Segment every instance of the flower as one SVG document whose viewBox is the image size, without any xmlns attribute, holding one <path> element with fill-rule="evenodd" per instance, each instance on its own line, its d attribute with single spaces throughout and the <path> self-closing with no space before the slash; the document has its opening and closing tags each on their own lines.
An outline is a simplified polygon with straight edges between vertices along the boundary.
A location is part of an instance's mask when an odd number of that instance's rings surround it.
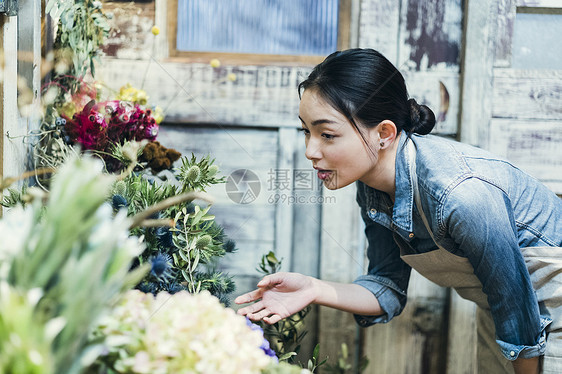
<svg viewBox="0 0 562 374">
<path fill-rule="evenodd" d="M 264 352 L 268 356 L 273 358 L 275 362 L 278 362 L 278 359 L 276 355 L 274 350 L 272 349 L 271 348 L 268 340 L 264 338 L 260 347 Z M 259 331 L 262 335 L 263 337 L 263 330 L 259 325 L 252 323 L 246 316 L 246 322 L 249 327 L 254 331 Z"/>
<path fill-rule="evenodd" d="M 234 80 L 235 82 L 237 78 L 236 74 L 232 73 L 230 73 L 227 75 L 227 79 L 234 82 Z"/>
<path fill-rule="evenodd" d="M 151 109 L 145 110 L 138 104 L 127 101 L 114 100 L 96 103 L 92 100 L 79 112 L 73 115 L 72 119 L 66 118 L 65 129 L 71 141 L 78 143 L 85 149 L 109 152 L 109 145 L 122 143 L 128 140 L 145 140 L 154 141 L 158 134 L 159 126 L 151 115 Z"/>
<path fill-rule="evenodd" d="M 119 100 L 133 102 L 131 103 L 142 105 L 146 105 L 148 101 L 148 96 L 146 91 L 132 87 L 130 84 L 125 84 L 127 85 L 121 87 L 117 96 L 116 99 Z"/>
<path fill-rule="evenodd" d="M 265 354 L 262 348 L 263 336 L 260 331 L 249 328 L 244 317 L 238 315 L 231 309 L 223 307 L 216 298 L 207 292 L 192 295 L 185 291 L 181 291 L 172 295 L 166 292 L 159 293 L 156 297 L 134 290 L 126 293 L 112 313 L 104 317 L 94 331 L 92 338 L 104 338 L 105 354 L 98 359 L 116 373 L 175 373 L 184 372 L 208 374 L 218 373 L 225 374 L 258 374 L 272 362 L 272 358 Z"/>
<path fill-rule="evenodd" d="M 127 202 L 126 198 L 119 194 L 116 194 L 112 196 L 112 206 L 115 212 L 116 211 L 117 211 L 128 206 L 128 202 Z"/>
<path fill-rule="evenodd" d="M 211 67 L 216 68 L 220 67 L 221 65 L 221 64 L 220 60 L 216 59 L 212 59 L 210 62 Z"/>
<path fill-rule="evenodd" d="M 163 280 L 167 279 L 172 278 L 173 274 L 171 265 L 172 259 L 169 254 L 163 254 L 159 253 L 155 256 L 150 259 L 151 267 L 151 275 L 159 280 Z"/>
<path fill-rule="evenodd" d="M 156 25 L 151 28 L 151 30 L 152 34 L 156 36 L 157 34 L 158 36 L 160 32 L 160 28 Z"/>
</svg>

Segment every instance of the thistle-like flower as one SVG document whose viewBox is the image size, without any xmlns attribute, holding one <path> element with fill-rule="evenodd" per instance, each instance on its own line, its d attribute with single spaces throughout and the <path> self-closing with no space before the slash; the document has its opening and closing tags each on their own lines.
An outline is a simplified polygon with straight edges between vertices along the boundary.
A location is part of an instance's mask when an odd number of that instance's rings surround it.
<svg viewBox="0 0 562 374">
<path fill-rule="evenodd" d="M 187 177 L 190 182 L 195 183 L 198 181 L 201 175 L 201 171 L 199 167 L 200 166 L 194 165 L 190 167 L 187 172 Z"/>
<path fill-rule="evenodd" d="M 160 253 L 150 259 L 151 269 L 150 274 L 160 281 L 164 282 L 172 278 L 173 278 L 173 272 L 171 263 L 172 261 L 171 257 L 167 254 L 162 254 Z"/>
<path fill-rule="evenodd" d="M 200 250 L 205 248 L 212 243 L 212 238 L 211 236 L 206 234 L 207 235 L 203 235 L 197 239 L 196 244 L 195 243 L 196 248 L 200 249 Z"/>
</svg>

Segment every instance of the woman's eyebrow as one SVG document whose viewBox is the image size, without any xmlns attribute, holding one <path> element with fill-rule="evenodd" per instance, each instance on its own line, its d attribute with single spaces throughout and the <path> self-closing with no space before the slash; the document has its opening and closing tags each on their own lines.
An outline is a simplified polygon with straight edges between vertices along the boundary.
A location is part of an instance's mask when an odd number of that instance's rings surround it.
<svg viewBox="0 0 562 374">
<path fill-rule="evenodd" d="M 339 122 L 327 119 L 318 119 L 311 122 L 311 126 L 315 126 L 321 124 L 336 124 Z M 300 119 L 302 123 L 306 124 L 306 123 L 299 115 L 299 119 Z"/>
</svg>

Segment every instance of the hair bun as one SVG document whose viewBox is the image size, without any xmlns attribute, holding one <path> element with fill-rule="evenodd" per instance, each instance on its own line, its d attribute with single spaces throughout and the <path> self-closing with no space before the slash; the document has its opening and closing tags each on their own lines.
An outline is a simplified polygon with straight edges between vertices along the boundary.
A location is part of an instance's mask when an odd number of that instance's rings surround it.
<svg viewBox="0 0 562 374">
<path fill-rule="evenodd" d="M 435 116 L 433 112 L 428 106 L 424 105 L 419 105 L 415 99 L 409 99 L 407 103 L 409 108 L 410 114 L 410 127 L 407 132 L 423 135 L 429 134 L 434 127 L 436 123 Z"/>
</svg>

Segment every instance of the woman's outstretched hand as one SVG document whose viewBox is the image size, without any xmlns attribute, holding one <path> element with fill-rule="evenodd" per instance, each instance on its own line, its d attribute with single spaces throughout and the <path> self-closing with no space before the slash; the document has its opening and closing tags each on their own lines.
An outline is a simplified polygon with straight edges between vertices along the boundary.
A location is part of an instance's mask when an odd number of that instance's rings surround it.
<svg viewBox="0 0 562 374">
<path fill-rule="evenodd" d="M 273 324 L 301 310 L 310 304 L 315 301 L 315 291 L 314 278 L 296 273 L 281 272 L 266 276 L 257 284 L 258 288 L 255 290 L 242 295 L 235 299 L 235 304 L 255 303 L 238 310 L 238 314 L 245 315 L 251 320 L 255 321 L 262 320 L 269 324 Z"/>
</svg>

